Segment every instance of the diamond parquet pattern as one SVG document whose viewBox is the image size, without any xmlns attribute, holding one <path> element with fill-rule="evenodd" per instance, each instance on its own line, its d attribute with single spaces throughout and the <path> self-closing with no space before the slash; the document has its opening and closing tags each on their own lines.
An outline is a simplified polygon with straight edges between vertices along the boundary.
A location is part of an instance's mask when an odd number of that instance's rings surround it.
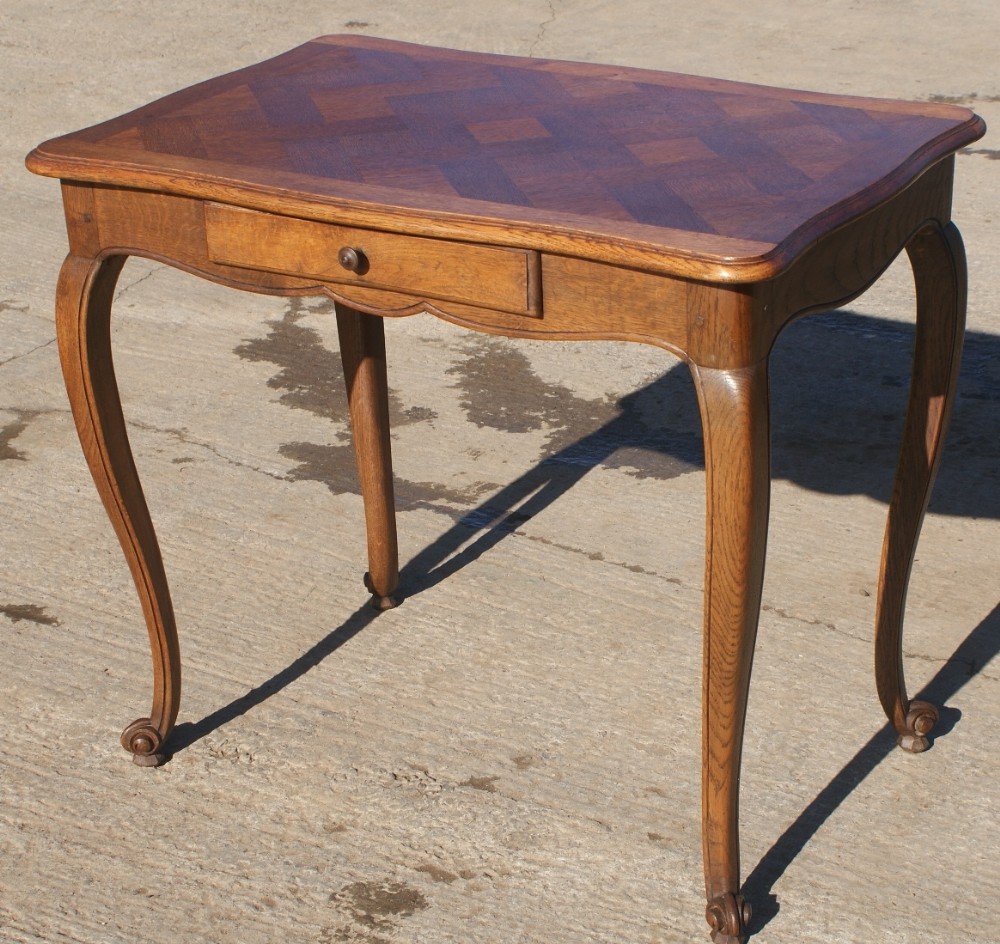
<svg viewBox="0 0 1000 944">
<path fill-rule="evenodd" d="M 925 151 L 954 137 L 969 113 L 948 106 L 851 99 L 632 69 L 453 52 L 355 36 L 321 38 L 268 61 L 184 90 L 129 114 L 61 140 L 87 142 L 118 161 L 140 154 L 146 166 L 168 168 L 175 158 L 225 181 L 291 179 L 302 193 L 339 195 L 367 185 L 394 190 L 401 205 L 442 197 L 466 212 L 484 213 L 484 202 L 531 220 L 585 218 L 588 230 L 633 225 L 775 245 L 828 208 L 852 201 Z"/>
</svg>

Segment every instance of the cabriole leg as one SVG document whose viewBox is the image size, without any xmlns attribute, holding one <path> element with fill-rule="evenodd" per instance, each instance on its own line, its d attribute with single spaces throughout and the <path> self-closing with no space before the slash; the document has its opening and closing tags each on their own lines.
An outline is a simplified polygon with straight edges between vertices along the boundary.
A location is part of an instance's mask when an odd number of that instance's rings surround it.
<svg viewBox="0 0 1000 944">
<path fill-rule="evenodd" d="M 180 656 L 173 612 L 160 552 L 129 445 L 113 367 L 110 339 L 110 320 L 113 291 L 126 257 L 115 256 L 99 261 L 70 254 L 62 267 L 57 290 L 56 327 L 62 370 L 81 446 L 97 488 L 123 549 L 142 605 L 151 645 L 154 681 L 150 717 L 137 719 L 124 730 L 121 741 L 139 766 L 156 766 L 164 761 L 164 745 L 176 720 L 180 695 Z"/>
<path fill-rule="evenodd" d="M 336 312 L 341 352 L 350 411 L 353 439 L 365 512 L 370 568 L 363 581 L 372 594 L 372 606 L 383 611 L 398 605 L 393 595 L 398 585 L 399 575 L 390 440 L 386 357 L 383 322 L 381 318 L 356 311 L 338 302 Z"/>
<path fill-rule="evenodd" d="M 876 683 L 881 704 L 897 732 L 899 745 L 909 752 L 921 752 L 928 747 L 928 735 L 939 717 L 934 705 L 907 699 L 902 660 L 902 628 L 907 586 L 921 526 L 937 470 L 958 376 L 964 327 L 967 279 L 963 244 L 956 226 L 931 224 L 915 235 L 907 246 L 916 285 L 917 312 L 913 370 L 901 451 L 889 511 L 883 547 L 877 606 L 875 648 Z"/>
<path fill-rule="evenodd" d="M 740 771 L 744 725 L 763 580 L 770 486 L 768 383 L 766 362 L 734 371 L 692 367 L 700 404 L 705 445 L 707 506 L 703 696 L 703 842 L 708 921 L 715 944 L 735 944 L 744 940 L 751 910 L 741 895 L 738 828 Z"/>
</svg>

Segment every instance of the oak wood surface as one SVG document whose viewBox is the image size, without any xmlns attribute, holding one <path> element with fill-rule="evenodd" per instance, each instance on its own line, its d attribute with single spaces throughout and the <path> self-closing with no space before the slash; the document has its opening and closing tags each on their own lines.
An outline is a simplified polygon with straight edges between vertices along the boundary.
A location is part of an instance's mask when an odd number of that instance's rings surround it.
<svg viewBox="0 0 1000 944">
<path fill-rule="evenodd" d="M 32 171 L 68 179 L 134 186 L 352 225 L 558 252 L 697 278 L 752 281 L 775 275 L 820 235 L 877 205 L 945 155 L 981 136 L 984 123 L 965 108 L 933 103 L 904 103 L 785 90 L 646 70 L 457 52 L 351 35 L 323 37 L 275 58 L 176 93 L 119 118 L 42 144 L 27 159 Z"/>
<path fill-rule="evenodd" d="M 129 445 L 112 362 L 110 324 L 112 296 L 125 258 L 117 255 L 97 262 L 89 258 L 69 255 L 62 266 L 57 293 L 57 322 L 60 359 L 73 415 L 86 461 L 125 555 L 141 603 L 149 635 L 153 667 L 153 700 L 149 718 L 139 718 L 126 728 L 120 740 L 139 766 L 156 766 L 164 760 L 161 750 L 173 727 L 179 709 L 181 682 L 180 654 L 172 604 L 158 544 Z"/>
<path fill-rule="evenodd" d="M 85 457 L 129 563 L 145 615 L 154 663 L 153 707 L 123 732 L 123 744 L 142 765 L 163 762 L 180 700 L 180 660 L 166 576 L 130 450 L 111 360 L 109 321 L 114 284 L 127 255 L 143 255 L 241 290 L 287 295 L 323 294 L 334 299 L 368 537 L 369 569 L 364 578 L 378 609 L 394 606 L 398 575 L 383 318 L 427 312 L 473 329 L 515 337 L 631 340 L 659 345 L 689 362 L 698 393 L 705 444 L 707 516 L 704 634 L 702 811 L 707 918 L 716 944 L 741 943 L 750 929 L 750 905 L 741 895 L 738 820 L 742 742 L 764 567 L 769 497 L 768 357 L 777 335 L 793 318 L 846 303 L 870 286 L 905 247 L 917 284 L 917 338 L 910 403 L 883 550 L 876 634 L 876 686 L 904 749 L 922 751 L 937 717 L 935 707 L 908 699 L 901 666 L 902 627 L 907 581 L 955 390 L 964 314 L 966 274 L 960 236 L 950 220 L 954 151 L 984 133 L 982 121 L 961 107 L 822 95 L 617 67 L 505 58 L 351 36 L 320 38 L 273 60 L 203 83 L 101 125 L 47 142 L 28 156 L 29 169 L 61 178 L 70 250 L 57 289 L 56 323 L 64 376 Z"/>
<path fill-rule="evenodd" d="M 702 805 L 703 809 L 703 851 L 708 905 L 706 914 L 715 944 L 734 944 L 744 938 L 751 910 L 741 896 L 738 828 L 740 767 L 750 677 L 763 580 L 770 491 L 768 376 L 766 360 L 737 371 L 698 367 L 692 369 L 701 412 L 705 449 L 706 485 L 706 556 L 704 616 Z"/>
<path fill-rule="evenodd" d="M 399 580 L 390 440 L 386 354 L 383 322 L 381 318 L 354 310 L 337 302 L 336 313 L 341 354 L 347 391 L 353 439 L 365 512 L 369 560 L 369 569 L 363 581 L 373 595 L 373 603 L 379 610 L 396 606 L 393 596 Z"/>
<path fill-rule="evenodd" d="M 876 615 L 875 664 L 877 689 L 883 708 L 897 730 L 900 747 L 915 753 L 928 748 L 928 735 L 939 717 L 935 706 L 907 699 L 902 662 L 902 631 L 906 592 L 920 529 L 938 467 L 955 392 L 962 349 L 966 302 L 966 265 L 964 247 L 956 226 L 929 224 L 906 245 L 915 277 L 917 316 L 912 378 L 898 469 L 889 508 L 881 562 Z"/>
<path fill-rule="evenodd" d="M 273 215 L 210 203 L 205 208 L 209 259 L 251 269 L 285 272 L 322 281 L 371 286 L 525 314 L 536 311 L 538 303 L 531 290 L 537 285 L 538 253 L 351 228 L 303 220 L 276 219 Z M 351 271 L 338 260 L 338 250 L 350 247 L 363 265 L 363 271 Z"/>
</svg>

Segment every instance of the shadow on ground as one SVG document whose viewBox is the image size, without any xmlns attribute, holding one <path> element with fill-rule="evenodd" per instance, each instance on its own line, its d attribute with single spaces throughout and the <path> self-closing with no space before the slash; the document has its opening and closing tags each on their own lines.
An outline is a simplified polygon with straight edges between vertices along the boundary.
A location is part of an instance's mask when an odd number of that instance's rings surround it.
<svg viewBox="0 0 1000 944">
<path fill-rule="evenodd" d="M 779 907 L 772 889 L 789 865 L 836 810 L 864 780 L 896 747 L 896 732 L 887 724 L 869 740 L 801 813 L 769 849 L 744 881 L 743 892 L 754 908 L 750 933 L 757 933 L 777 914 Z M 964 640 L 916 697 L 942 707 L 940 720 L 934 731 L 935 738 L 946 735 L 961 717 L 957 709 L 947 707 L 947 703 L 1000 652 L 1000 604 Z"/>
<path fill-rule="evenodd" d="M 501 520 L 528 494 L 544 488 L 545 502 L 533 501 L 536 509 L 556 499 L 595 466 L 615 468 L 635 477 L 669 479 L 702 467 L 701 427 L 693 387 L 687 367 L 665 356 L 673 365 L 642 387 L 620 399 L 586 399 L 562 385 L 542 382 L 516 341 L 468 334 L 459 357 L 440 386 L 455 389 L 469 423 L 507 433 L 541 432 L 537 464 L 516 482 L 490 483 L 476 490 L 454 492 L 440 482 L 411 482 L 396 476 L 397 507 L 431 506 L 445 512 L 465 514 L 470 527 Z M 845 311 L 814 315 L 791 326 L 781 335 L 772 357 L 773 475 L 814 491 L 832 494 L 865 494 L 887 503 L 897 457 L 910 370 L 914 326 Z M 235 352 L 242 358 L 270 363 L 280 368 L 268 383 L 290 408 L 307 410 L 339 424 L 335 443 L 288 442 L 280 448 L 283 455 L 297 463 L 289 478 L 322 482 L 334 493 L 357 492 L 357 478 L 347 425 L 348 414 L 338 354 L 325 348 L 320 334 L 308 325 L 307 314 L 333 317 L 332 302 L 306 303 L 294 298 L 282 320 L 272 323 L 267 336 L 243 343 Z M 972 517 L 1000 517 L 1000 491 L 995 485 L 1000 452 L 1000 336 L 969 331 L 952 424 L 930 511 Z M 393 428 L 427 423 L 427 437 L 439 437 L 433 404 L 404 406 L 398 393 L 390 388 L 390 418 Z M 503 450 L 503 442 L 484 434 L 482 448 Z M 392 380 L 392 324 L 386 329 Z M 492 490 L 498 493 L 477 507 L 477 498 Z"/>
<path fill-rule="evenodd" d="M 530 363 L 504 340 L 477 339 L 454 371 L 469 421 L 510 431 L 513 424 L 547 431 L 546 445 L 534 467 L 473 507 L 455 508 L 462 495 L 428 492 L 425 484 L 396 482 L 401 506 L 447 504 L 454 524 L 404 566 L 400 579 L 404 597 L 435 585 L 484 553 L 562 495 L 593 468 L 608 463 L 639 477 L 671 478 L 701 467 L 700 425 L 693 388 L 685 365 L 676 364 L 639 390 L 614 403 L 583 400 L 564 388 L 548 388 L 552 403 L 540 408 Z M 815 491 L 832 494 L 865 494 L 887 503 L 891 489 L 909 381 L 913 326 L 846 312 L 818 315 L 790 327 L 781 338 L 772 358 L 773 475 Z M 1000 489 L 995 488 L 1000 453 L 1000 337 L 971 331 L 967 336 L 962 372 L 952 425 L 930 510 L 940 514 L 1000 518 Z M 888 725 L 870 739 L 782 834 L 749 875 L 743 888 L 756 909 L 751 931 L 759 931 L 778 911 L 773 885 L 826 820 L 895 747 L 895 734 Z M 345 421 L 346 411 L 335 355 L 300 356 L 319 342 L 299 320 L 302 311 L 293 310 L 265 339 L 247 343 L 237 352 L 250 359 L 271 361 L 283 368 L 270 385 L 288 391 L 288 404 Z M 366 627 L 378 614 L 366 605 L 287 668 L 197 723 L 179 725 L 170 742 L 176 753 L 285 688 Z M 943 707 L 937 735 L 947 734 L 960 715 L 946 703 L 1000 651 L 1000 605 L 960 645 L 919 696 Z M 346 443 L 304 452 L 302 443 L 285 446 L 286 456 L 304 456 L 292 478 L 321 480 L 334 491 L 356 491 L 352 454 Z M 397 401 L 392 412 L 408 422 L 422 422 L 435 414 L 425 407 L 404 411 Z M 502 360 L 502 370 L 488 370 L 490 358 Z M 490 410 L 496 403 L 507 403 L 508 412 Z"/>
</svg>

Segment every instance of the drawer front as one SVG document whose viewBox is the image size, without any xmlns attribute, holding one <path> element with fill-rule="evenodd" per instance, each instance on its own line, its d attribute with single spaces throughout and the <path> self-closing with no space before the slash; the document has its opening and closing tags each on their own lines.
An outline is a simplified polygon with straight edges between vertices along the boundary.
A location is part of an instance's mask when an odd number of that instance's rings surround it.
<svg viewBox="0 0 1000 944">
<path fill-rule="evenodd" d="M 538 317 L 538 254 L 533 251 L 486 246 L 354 228 L 275 215 L 219 204 L 205 205 L 208 252 L 211 261 L 239 267 L 276 272 L 334 283 L 365 285 L 421 298 L 443 300 Z M 344 249 L 354 250 L 355 272 L 346 267 L 339 260 Z"/>
</svg>

